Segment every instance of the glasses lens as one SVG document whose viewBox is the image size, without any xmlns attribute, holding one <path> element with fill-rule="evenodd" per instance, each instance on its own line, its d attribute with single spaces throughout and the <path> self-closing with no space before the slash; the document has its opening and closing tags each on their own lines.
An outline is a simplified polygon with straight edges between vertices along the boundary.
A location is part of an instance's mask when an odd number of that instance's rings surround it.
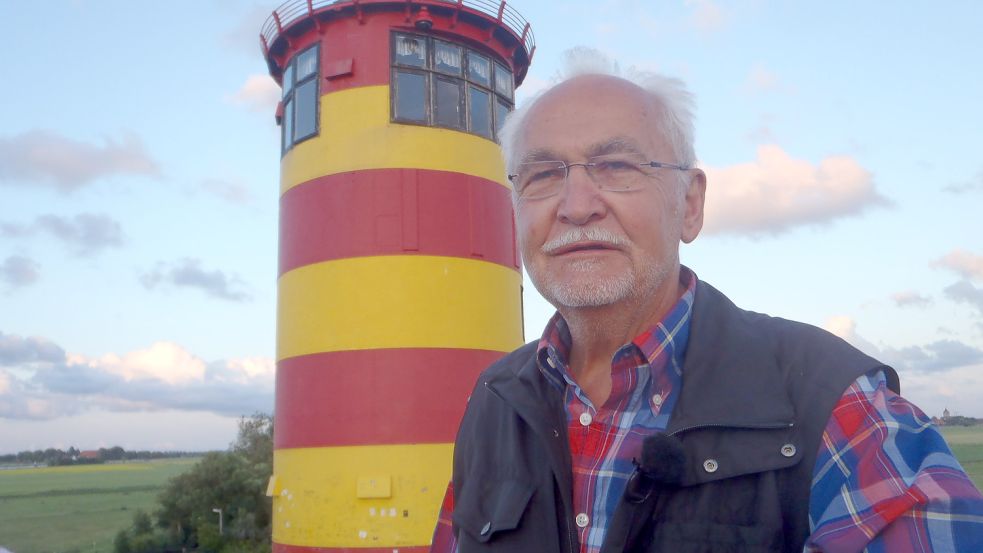
<svg viewBox="0 0 983 553">
<path fill-rule="evenodd" d="M 595 181 L 602 190 L 623 191 L 632 190 L 641 186 L 645 174 L 642 170 L 640 158 L 636 156 L 626 155 L 610 155 L 606 156 L 600 156 L 588 159 L 588 163 Z"/>
<path fill-rule="evenodd" d="M 566 174 L 566 165 L 562 162 L 554 161 L 524 163 L 519 166 L 517 173 L 518 196 L 529 199 L 542 198 L 556 194 L 564 181 Z"/>
</svg>

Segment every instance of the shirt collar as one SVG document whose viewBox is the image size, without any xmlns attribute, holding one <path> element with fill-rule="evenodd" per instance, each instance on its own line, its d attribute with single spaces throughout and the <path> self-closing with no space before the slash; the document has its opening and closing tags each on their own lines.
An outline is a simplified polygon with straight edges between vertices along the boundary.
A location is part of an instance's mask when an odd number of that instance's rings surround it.
<svg viewBox="0 0 983 553">
<path fill-rule="evenodd" d="M 696 285 L 698 279 L 694 272 L 685 266 L 680 266 L 680 282 L 685 289 L 675 304 L 657 324 L 637 336 L 629 343 L 618 350 L 616 357 L 628 347 L 639 357 L 639 362 L 648 363 L 655 370 L 664 366 L 666 362 L 678 373 L 681 371 L 683 359 L 688 341 L 689 325 Z M 537 348 L 538 367 L 548 381 L 562 388 L 566 386 L 568 379 L 565 375 L 572 339 L 566 322 L 557 311 L 546 326 Z"/>
</svg>

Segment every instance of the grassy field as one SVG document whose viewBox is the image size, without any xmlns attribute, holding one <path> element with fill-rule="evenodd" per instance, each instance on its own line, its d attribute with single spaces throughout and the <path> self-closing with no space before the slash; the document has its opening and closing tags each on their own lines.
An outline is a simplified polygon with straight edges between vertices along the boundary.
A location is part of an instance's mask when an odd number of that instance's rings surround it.
<svg viewBox="0 0 983 553">
<path fill-rule="evenodd" d="M 975 426 L 973 427 L 943 427 L 942 432 L 957 458 L 979 489 L 983 490 L 983 426 Z"/>
<path fill-rule="evenodd" d="M 16 553 L 28 553 L 111 552 L 113 539 L 119 530 L 128 527 L 136 510 L 152 511 L 159 491 L 169 478 L 188 469 L 198 459 L 173 459 L 122 464 L 7 470 L 0 470 L 0 545 Z M 978 487 L 983 489 L 983 426 L 970 427 L 946 427 L 941 430 L 957 457 Z"/>
<path fill-rule="evenodd" d="M 168 479 L 190 468 L 198 459 L 168 459 L 146 462 L 68 467 L 32 468 L 0 471 L 0 545 L 16 553 L 112 552 L 115 533 L 129 525 L 136 510 L 153 511 L 157 495 Z"/>
</svg>

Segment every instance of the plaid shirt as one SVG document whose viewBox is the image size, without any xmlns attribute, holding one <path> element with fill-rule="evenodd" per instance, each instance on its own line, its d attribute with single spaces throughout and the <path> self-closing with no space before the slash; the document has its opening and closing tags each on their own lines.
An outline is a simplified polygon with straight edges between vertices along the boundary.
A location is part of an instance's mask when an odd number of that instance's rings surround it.
<svg viewBox="0 0 983 553">
<path fill-rule="evenodd" d="M 859 378 L 842 396 L 827 424 L 815 467 L 810 506 L 811 533 L 805 552 L 834 551 L 912 552 L 983 551 L 983 498 L 967 477 L 938 432 L 921 411 L 886 388 L 882 371 Z M 612 515 L 633 469 L 632 459 L 639 456 L 643 438 L 666 429 L 680 386 L 696 277 L 685 267 L 681 273 L 687 290 L 660 323 L 618 350 L 612 360 L 612 393 L 603 406 L 594 406 L 571 376 L 566 364 L 571 341 L 565 322 L 557 313 L 546 327 L 537 352 L 540 370 L 564 395 L 573 472 L 573 505 L 582 553 L 597 553 L 602 545 L 608 518 Z M 452 490 L 448 488 L 434 537 L 431 553 L 454 553 L 457 549 L 451 525 Z"/>
</svg>

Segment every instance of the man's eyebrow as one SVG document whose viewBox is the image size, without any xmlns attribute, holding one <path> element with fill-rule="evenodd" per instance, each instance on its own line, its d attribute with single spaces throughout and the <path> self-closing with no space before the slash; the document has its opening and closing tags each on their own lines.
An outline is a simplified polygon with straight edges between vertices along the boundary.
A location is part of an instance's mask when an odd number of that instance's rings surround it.
<svg viewBox="0 0 983 553">
<path fill-rule="evenodd" d="M 551 150 L 544 148 L 538 148 L 525 153 L 518 161 L 519 164 L 546 161 L 561 161 L 559 154 Z"/>
<path fill-rule="evenodd" d="M 623 137 L 619 136 L 598 144 L 591 146 L 588 151 L 589 157 L 619 153 L 638 154 L 643 153 L 636 141 L 627 137 Z"/>
</svg>

